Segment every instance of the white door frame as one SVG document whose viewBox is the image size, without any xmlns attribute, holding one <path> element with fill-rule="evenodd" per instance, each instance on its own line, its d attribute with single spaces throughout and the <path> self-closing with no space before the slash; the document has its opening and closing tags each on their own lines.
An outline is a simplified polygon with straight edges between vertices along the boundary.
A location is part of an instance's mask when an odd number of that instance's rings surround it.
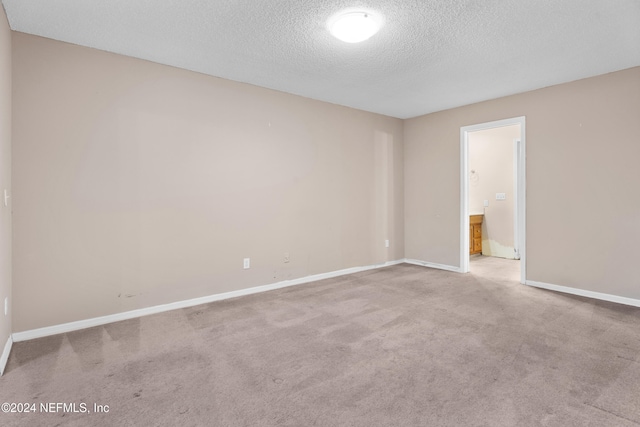
<svg viewBox="0 0 640 427">
<path fill-rule="evenodd" d="M 524 198 L 519 196 L 520 192 L 525 190 L 518 188 L 518 184 L 525 178 L 520 176 L 520 170 L 524 166 L 520 165 L 522 152 L 522 143 L 520 138 L 518 138 L 513 140 L 513 165 L 514 173 L 513 177 L 514 181 L 514 231 L 514 259 L 521 259 L 520 252 L 521 248 L 519 243 L 521 231 L 520 228 L 520 223 L 519 212 L 525 208 L 519 206 L 520 200 Z"/>
<path fill-rule="evenodd" d="M 515 201 L 514 249 L 520 257 L 521 269 L 520 281 L 523 285 L 526 281 L 526 172 L 526 161 L 525 116 L 512 118 L 474 125 L 460 127 L 461 161 L 460 176 L 461 180 L 460 221 L 461 226 L 460 233 L 461 238 L 460 245 L 460 272 L 465 273 L 469 272 L 469 167 L 469 133 L 489 129 L 520 124 L 520 138 L 514 141 L 514 153 Z"/>
</svg>

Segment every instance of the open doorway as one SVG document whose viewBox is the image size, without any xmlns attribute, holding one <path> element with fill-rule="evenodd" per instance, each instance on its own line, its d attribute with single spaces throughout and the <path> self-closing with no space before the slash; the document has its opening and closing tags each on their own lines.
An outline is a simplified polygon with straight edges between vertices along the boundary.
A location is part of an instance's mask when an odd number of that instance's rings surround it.
<svg viewBox="0 0 640 427">
<path fill-rule="evenodd" d="M 461 127 L 461 226 L 460 259 L 461 271 L 465 273 L 470 271 L 470 259 L 471 253 L 488 255 L 505 259 L 520 259 L 520 283 L 526 282 L 525 220 L 525 117 L 517 117 L 503 120 Z"/>
</svg>

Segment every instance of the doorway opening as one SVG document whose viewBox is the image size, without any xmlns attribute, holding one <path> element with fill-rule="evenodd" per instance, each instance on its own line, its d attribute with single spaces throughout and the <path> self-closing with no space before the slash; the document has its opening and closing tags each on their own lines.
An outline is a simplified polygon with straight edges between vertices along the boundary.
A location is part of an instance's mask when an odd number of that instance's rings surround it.
<svg viewBox="0 0 640 427">
<path fill-rule="evenodd" d="M 525 117 L 514 118 L 461 127 L 461 165 L 460 260 L 461 272 L 465 273 L 470 271 L 470 252 L 483 253 L 503 258 L 520 260 L 520 283 L 526 283 L 525 211 L 526 201 L 525 188 Z M 508 156 L 513 162 L 512 179 L 500 189 L 500 185 L 491 187 L 490 183 L 498 178 L 489 162 L 486 167 L 480 166 L 471 159 L 472 149 L 485 138 L 498 134 L 508 138 Z M 508 224 L 508 230 L 498 239 L 483 238 L 480 231 L 482 221 L 486 221 L 484 225 L 485 231 L 489 224 Z M 478 190 L 471 201 L 471 196 L 476 187 L 483 187 L 482 191 Z M 491 145 L 490 141 L 484 142 L 493 148 L 497 148 L 497 144 Z M 494 153 L 496 157 L 505 155 L 504 148 L 502 154 Z M 479 245 L 479 238 L 484 242 Z"/>
</svg>

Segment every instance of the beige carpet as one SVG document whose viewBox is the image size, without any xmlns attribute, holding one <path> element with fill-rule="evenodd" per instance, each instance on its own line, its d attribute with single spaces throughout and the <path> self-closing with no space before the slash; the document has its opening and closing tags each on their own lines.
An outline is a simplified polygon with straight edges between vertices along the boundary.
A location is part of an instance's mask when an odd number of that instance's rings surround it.
<svg viewBox="0 0 640 427">
<path fill-rule="evenodd" d="M 36 413 L 0 413 L 0 425 L 141 426 L 153 425 L 200 426 L 640 426 L 640 309 L 555 293 L 518 284 L 518 262 L 476 256 L 471 262 L 472 273 L 464 275 L 404 264 L 280 290 L 117 323 L 66 334 L 15 344 L 4 376 L 0 380 L 0 402 L 36 404 Z M 94 404 L 108 406 L 109 413 L 68 413 L 68 409 L 94 411 Z M 53 412 L 43 413 L 41 404 Z"/>
</svg>

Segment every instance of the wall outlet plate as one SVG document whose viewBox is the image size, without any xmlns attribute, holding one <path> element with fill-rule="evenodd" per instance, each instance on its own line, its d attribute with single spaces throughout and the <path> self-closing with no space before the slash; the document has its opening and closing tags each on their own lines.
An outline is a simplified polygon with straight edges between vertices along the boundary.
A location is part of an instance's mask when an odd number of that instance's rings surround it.
<svg viewBox="0 0 640 427">
<path fill-rule="evenodd" d="M 244 258 L 243 261 L 243 268 L 245 269 L 249 269 L 250 267 L 250 258 Z"/>
</svg>

